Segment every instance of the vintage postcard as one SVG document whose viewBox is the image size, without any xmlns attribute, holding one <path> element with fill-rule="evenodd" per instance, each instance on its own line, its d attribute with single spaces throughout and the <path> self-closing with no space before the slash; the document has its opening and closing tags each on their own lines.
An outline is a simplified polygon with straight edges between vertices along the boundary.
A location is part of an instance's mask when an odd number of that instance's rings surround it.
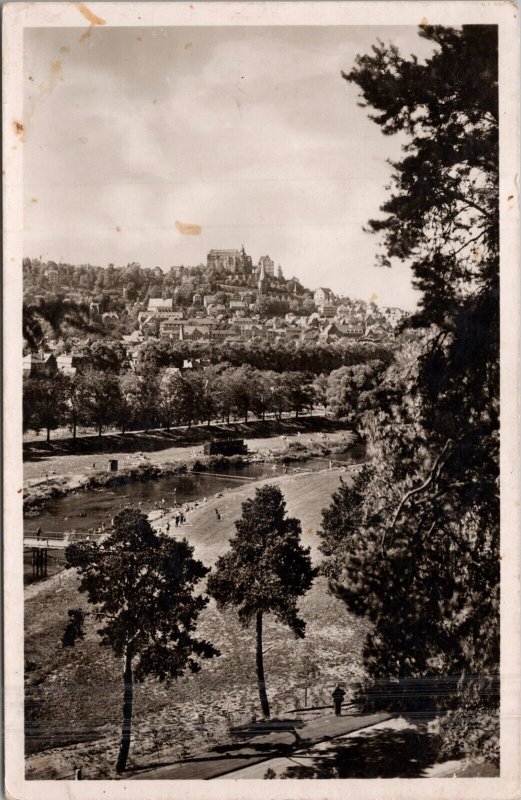
<svg viewBox="0 0 521 800">
<path fill-rule="evenodd" d="M 511 2 L 12 2 L 3 5 L 5 754 L 6 796 L 20 800 L 55 798 L 352 798 L 512 800 L 520 797 L 519 252 L 519 13 Z"/>
</svg>

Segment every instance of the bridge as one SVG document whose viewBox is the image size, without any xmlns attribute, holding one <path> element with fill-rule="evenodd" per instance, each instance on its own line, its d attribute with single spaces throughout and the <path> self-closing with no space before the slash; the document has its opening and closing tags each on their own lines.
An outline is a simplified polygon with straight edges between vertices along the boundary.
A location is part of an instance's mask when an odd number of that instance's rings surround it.
<svg viewBox="0 0 521 800">
<path fill-rule="evenodd" d="M 70 532 L 65 533 L 61 536 L 49 536 L 37 535 L 36 532 L 28 532 L 23 538 L 23 548 L 32 551 L 32 570 L 34 579 L 47 577 L 48 565 L 48 551 L 64 550 L 71 541 L 78 542 L 83 541 L 88 539 L 99 540 L 100 536 L 95 534 Z"/>
</svg>

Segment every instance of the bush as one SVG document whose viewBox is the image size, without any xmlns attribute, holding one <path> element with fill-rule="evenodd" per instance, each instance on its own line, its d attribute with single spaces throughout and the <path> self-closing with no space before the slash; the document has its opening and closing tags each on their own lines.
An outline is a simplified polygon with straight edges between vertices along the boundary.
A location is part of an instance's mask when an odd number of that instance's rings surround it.
<svg viewBox="0 0 521 800">
<path fill-rule="evenodd" d="M 500 757 L 499 740 L 500 727 L 499 710 L 475 706 L 471 704 L 454 711 L 450 711 L 439 720 L 437 733 L 439 738 L 439 756 L 446 758 L 457 758 L 463 756 L 468 759 L 484 758 L 488 762 L 499 768 Z"/>
</svg>

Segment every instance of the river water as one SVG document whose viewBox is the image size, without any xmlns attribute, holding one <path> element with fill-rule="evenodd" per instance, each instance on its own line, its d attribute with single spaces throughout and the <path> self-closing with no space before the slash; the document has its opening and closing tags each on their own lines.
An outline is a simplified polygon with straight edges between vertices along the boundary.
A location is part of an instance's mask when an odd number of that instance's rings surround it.
<svg viewBox="0 0 521 800">
<path fill-rule="evenodd" d="M 328 458 L 312 458 L 288 464 L 251 463 L 241 466 L 231 464 L 217 472 L 208 473 L 202 472 L 131 483 L 100 490 L 82 490 L 48 503 L 39 515 L 26 518 L 24 522 L 24 535 L 33 535 L 38 527 L 42 529 L 42 537 L 58 538 L 72 531 L 83 533 L 100 527 L 102 523 L 107 524 L 120 509 L 129 504 L 138 505 L 145 511 L 153 510 L 164 500 L 163 507 L 167 508 L 213 496 L 218 492 L 264 478 L 283 474 L 285 470 L 290 474 L 296 471 L 317 471 L 328 467 Z M 336 454 L 331 457 L 334 463 L 359 463 L 364 460 L 364 447 L 358 443 L 343 454 Z"/>
</svg>

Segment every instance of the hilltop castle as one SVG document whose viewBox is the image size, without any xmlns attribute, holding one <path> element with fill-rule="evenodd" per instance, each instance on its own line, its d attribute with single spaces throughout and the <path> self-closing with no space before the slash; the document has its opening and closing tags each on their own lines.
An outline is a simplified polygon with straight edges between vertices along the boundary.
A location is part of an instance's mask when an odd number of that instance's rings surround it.
<svg viewBox="0 0 521 800">
<path fill-rule="evenodd" d="M 238 274 L 251 275 L 253 271 L 252 258 L 245 253 L 244 245 L 240 250 L 227 249 L 217 250 L 210 250 L 207 257 L 207 267 L 218 267 L 222 268 L 227 272 L 234 274 Z"/>
<path fill-rule="evenodd" d="M 207 267 L 216 267 L 224 269 L 227 273 L 247 276 L 252 275 L 260 276 L 261 270 L 266 277 L 275 277 L 275 265 L 272 259 L 268 255 L 260 257 L 258 265 L 253 266 L 252 257 L 246 254 L 244 244 L 240 250 L 234 249 L 213 249 L 208 252 L 207 259 Z M 283 277 L 279 266 L 279 277 Z"/>
</svg>

